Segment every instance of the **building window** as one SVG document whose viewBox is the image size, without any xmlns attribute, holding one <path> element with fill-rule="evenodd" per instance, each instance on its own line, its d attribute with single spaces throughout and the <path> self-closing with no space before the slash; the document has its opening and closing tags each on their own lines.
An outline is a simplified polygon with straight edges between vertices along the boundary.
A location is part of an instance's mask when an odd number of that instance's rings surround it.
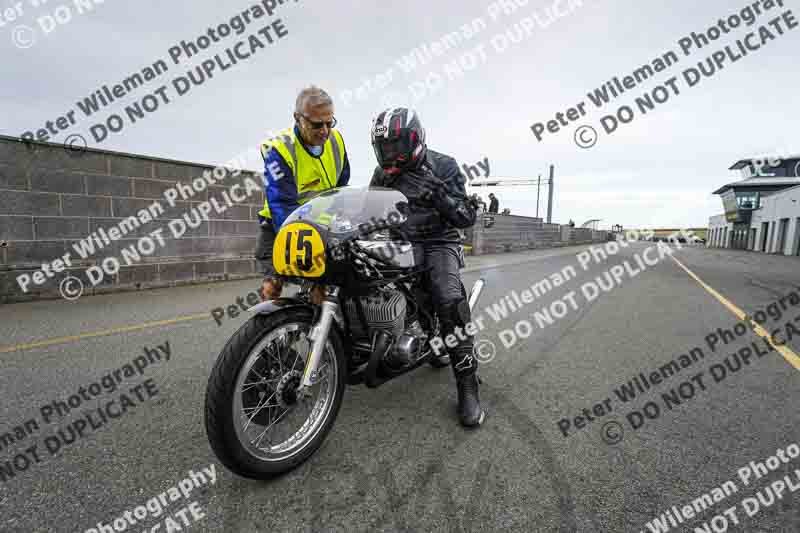
<svg viewBox="0 0 800 533">
<path fill-rule="evenodd" d="M 758 192 L 745 191 L 736 194 L 736 200 L 737 204 L 740 209 L 756 209 L 760 207 L 759 203 L 760 201 L 760 193 Z"/>
<path fill-rule="evenodd" d="M 764 167 L 758 175 L 765 177 L 787 177 L 787 170 L 786 166 L 772 167 L 768 165 Z"/>
</svg>

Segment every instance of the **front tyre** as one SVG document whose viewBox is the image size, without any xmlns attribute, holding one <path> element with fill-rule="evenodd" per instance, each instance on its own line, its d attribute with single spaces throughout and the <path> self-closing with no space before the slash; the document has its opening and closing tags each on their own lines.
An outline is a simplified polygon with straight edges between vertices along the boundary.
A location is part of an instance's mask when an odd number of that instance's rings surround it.
<svg viewBox="0 0 800 533">
<path fill-rule="evenodd" d="M 301 396 L 297 394 L 306 360 L 311 350 L 311 342 L 307 337 L 312 325 L 311 309 L 293 308 L 251 318 L 230 339 L 220 354 L 212 370 L 206 391 L 205 418 L 206 429 L 210 444 L 219 460 L 233 472 L 247 478 L 267 479 L 289 471 L 305 461 L 319 448 L 334 424 L 342 401 L 346 380 L 346 363 L 341 339 L 337 329 L 332 326 L 319 365 L 317 378 L 308 395 Z"/>
</svg>

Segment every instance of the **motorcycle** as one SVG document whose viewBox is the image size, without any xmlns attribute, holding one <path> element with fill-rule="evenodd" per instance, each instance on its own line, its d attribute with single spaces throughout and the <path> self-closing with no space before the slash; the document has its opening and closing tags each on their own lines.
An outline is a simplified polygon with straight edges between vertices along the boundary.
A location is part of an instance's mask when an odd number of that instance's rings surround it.
<svg viewBox="0 0 800 533">
<path fill-rule="evenodd" d="M 275 239 L 273 261 L 276 272 L 287 281 L 302 286 L 297 295 L 260 303 L 248 310 L 253 314 L 228 341 L 217 358 L 208 381 L 205 403 L 205 424 L 209 442 L 218 459 L 232 472 L 247 478 L 268 479 L 298 467 L 318 450 L 335 423 L 347 384 L 375 388 L 428 362 L 435 366 L 433 339 L 440 340 L 438 318 L 430 314 L 430 296 L 423 290 L 424 268 L 421 248 L 396 236 L 408 213 L 408 199 L 394 189 L 348 187 L 324 191 L 294 211 L 282 225 Z M 485 283 L 482 278 L 475 283 L 468 297 L 470 309 L 475 307 Z M 323 286 L 325 297 L 320 305 L 311 304 L 311 286 Z"/>
</svg>

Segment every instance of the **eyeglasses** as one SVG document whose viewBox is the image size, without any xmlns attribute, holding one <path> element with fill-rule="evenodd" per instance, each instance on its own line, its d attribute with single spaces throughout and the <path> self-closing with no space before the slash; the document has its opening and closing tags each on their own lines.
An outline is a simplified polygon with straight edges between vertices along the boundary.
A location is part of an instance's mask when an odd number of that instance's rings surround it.
<svg viewBox="0 0 800 533">
<path fill-rule="evenodd" d="M 321 121 L 312 121 L 307 115 L 300 115 L 311 125 L 312 129 L 321 129 L 326 126 L 328 129 L 332 129 L 337 123 L 337 119 L 334 117 L 332 121 L 327 122 Z"/>
</svg>

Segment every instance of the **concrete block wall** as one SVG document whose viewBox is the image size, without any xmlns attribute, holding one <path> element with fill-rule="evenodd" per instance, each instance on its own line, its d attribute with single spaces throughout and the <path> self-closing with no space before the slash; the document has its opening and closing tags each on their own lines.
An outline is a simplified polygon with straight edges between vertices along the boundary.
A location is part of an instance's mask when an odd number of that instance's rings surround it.
<svg viewBox="0 0 800 533">
<path fill-rule="evenodd" d="M 525 217 L 510 215 L 493 215 L 482 212 L 472 230 L 472 254 L 478 255 L 516 251 L 520 250 L 561 246 L 565 244 L 561 237 L 561 226 L 553 224 L 544 224 L 540 218 Z"/>
<path fill-rule="evenodd" d="M 606 231 L 592 230 L 592 242 L 594 243 L 607 242 L 609 238 L 610 233 Z"/>
<path fill-rule="evenodd" d="M 75 153 L 58 144 L 42 143 L 24 143 L 14 138 L 0 136 L 0 302 L 5 303 L 59 295 L 59 283 L 67 274 L 62 272 L 24 294 L 15 278 L 23 272 L 31 272 L 71 251 L 74 269 L 68 272 L 84 281 L 84 294 L 253 276 L 258 271 L 253 256 L 258 231 L 257 214 L 263 204 L 263 192 L 256 194 L 218 214 L 213 209 L 208 219 L 176 240 L 167 228 L 168 221 L 179 218 L 210 198 L 221 198 L 221 193 L 250 175 L 258 184 L 264 183 L 260 173 L 245 171 L 236 176 L 229 174 L 210 187 L 171 207 L 161 194 L 179 182 L 189 185 L 213 166 L 147 157 L 139 155 L 89 149 Z M 144 225 L 83 261 L 72 249 L 72 244 L 100 228 L 109 229 L 127 217 L 150 205 L 157 200 L 166 210 L 162 217 Z M 139 238 L 164 227 L 165 246 L 130 266 L 123 266 L 117 275 L 107 277 L 93 289 L 85 275 L 86 267 L 99 264 L 107 256 L 120 257 L 121 250 L 137 242 Z"/>
<path fill-rule="evenodd" d="M 593 233 L 591 228 L 571 228 L 570 240 L 570 244 L 587 244 L 593 242 Z"/>
<path fill-rule="evenodd" d="M 492 253 L 499 253 L 532 247 L 535 239 L 534 230 L 539 229 L 537 225 L 531 223 L 531 219 L 508 215 L 494 215 L 481 213 L 478 220 L 473 228 L 473 244 L 475 255 L 480 255 Z"/>
<path fill-rule="evenodd" d="M 573 228 L 566 225 L 551 224 L 545 223 L 539 218 L 525 217 L 510 215 L 492 215 L 481 212 L 474 227 L 467 231 L 466 243 L 471 246 L 470 254 L 477 255 L 517 251 L 529 249 L 547 248 L 604 242 L 608 239 L 609 232 L 603 231 L 595 231 L 589 228 Z"/>
<path fill-rule="evenodd" d="M 560 238 L 562 226 L 557 224 L 541 223 L 541 228 L 537 233 L 537 239 L 536 248 L 541 248 L 563 246 L 569 244 Z M 533 220 L 536 221 L 535 217 Z"/>
</svg>

